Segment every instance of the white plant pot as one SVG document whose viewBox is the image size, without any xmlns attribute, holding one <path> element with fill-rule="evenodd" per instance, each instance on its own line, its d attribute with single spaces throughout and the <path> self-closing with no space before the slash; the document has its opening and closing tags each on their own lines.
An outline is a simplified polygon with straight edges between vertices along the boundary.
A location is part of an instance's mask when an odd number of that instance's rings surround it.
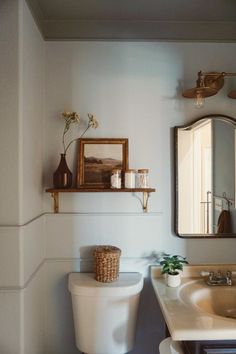
<svg viewBox="0 0 236 354">
<path fill-rule="evenodd" d="M 167 285 L 170 287 L 176 287 L 180 285 L 181 281 L 181 277 L 180 273 L 179 273 L 175 275 L 167 274 Z"/>
</svg>

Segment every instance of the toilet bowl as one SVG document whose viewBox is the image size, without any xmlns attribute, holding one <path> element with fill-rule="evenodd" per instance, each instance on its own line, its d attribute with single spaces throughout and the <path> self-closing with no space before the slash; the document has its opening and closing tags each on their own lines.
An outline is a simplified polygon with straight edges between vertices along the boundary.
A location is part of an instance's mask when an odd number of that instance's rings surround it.
<svg viewBox="0 0 236 354">
<path fill-rule="evenodd" d="M 139 273 L 120 273 L 119 279 L 111 283 L 102 283 L 95 280 L 93 273 L 70 273 L 69 278 L 68 287 L 72 297 L 72 302 L 76 343 L 77 347 L 82 353 L 91 354 L 123 354 L 128 352 L 133 349 L 134 342 L 136 322 L 140 293 L 143 287 L 143 276 Z"/>
</svg>

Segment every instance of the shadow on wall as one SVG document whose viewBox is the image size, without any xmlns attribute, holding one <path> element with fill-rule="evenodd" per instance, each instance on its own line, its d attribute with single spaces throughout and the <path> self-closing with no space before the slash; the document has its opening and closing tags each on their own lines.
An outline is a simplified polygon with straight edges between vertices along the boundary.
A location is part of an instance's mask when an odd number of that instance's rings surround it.
<svg viewBox="0 0 236 354">
<path fill-rule="evenodd" d="M 130 354 L 159 354 L 159 344 L 165 337 L 165 323 L 154 292 L 151 282 L 150 278 L 145 278 L 144 287 L 141 295 L 138 315 L 135 346 L 134 347 Z"/>
</svg>

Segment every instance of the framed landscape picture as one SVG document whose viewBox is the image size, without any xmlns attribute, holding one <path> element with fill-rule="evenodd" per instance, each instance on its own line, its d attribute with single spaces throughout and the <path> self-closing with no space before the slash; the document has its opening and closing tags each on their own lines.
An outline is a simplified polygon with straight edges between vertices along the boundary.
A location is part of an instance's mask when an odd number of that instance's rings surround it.
<svg viewBox="0 0 236 354">
<path fill-rule="evenodd" d="M 103 138 L 97 139 L 81 138 L 79 141 L 78 173 L 77 179 L 78 187 L 90 188 L 110 188 L 110 183 L 111 171 L 114 169 L 120 169 L 124 172 L 128 167 L 128 138 Z"/>
</svg>

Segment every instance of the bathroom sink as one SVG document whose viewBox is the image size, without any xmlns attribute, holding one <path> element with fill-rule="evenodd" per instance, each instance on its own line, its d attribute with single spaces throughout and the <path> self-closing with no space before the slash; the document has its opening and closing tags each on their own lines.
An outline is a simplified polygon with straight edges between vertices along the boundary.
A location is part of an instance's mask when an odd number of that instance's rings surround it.
<svg viewBox="0 0 236 354">
<path fill-rule="evenodd" d="M 188 283 L 179 288 L 179 296 L 180 300 L 186 304 L 191 306 L 198 310 L 205 312 L 212 315 L 215 315 L 227 318 L 236 319 L 236 286 L 207 286 L 203 280 L 196 280 Z"/>
<path fill-rule="evenodd" d="M 177 341 L 228 340 L 236 340 L 236 277 L 233 278 L 233 285 L 210 286 L 206 284 L 207 276 L 200 276 L 203 272 L 218 272 L 220 265 L 185 265 L 181 280 L 181 286 L 174 288 L 166 286 L 166 280 L 161 273 L 161 267 L 153 267 L 152 272 L 152 284 L 164 318 L 172 339 Z M 223 275 L 229 270 L 236 275 L 236 264 L 232 265 L 225 264 L 220 267 Z"/>
</svg>

